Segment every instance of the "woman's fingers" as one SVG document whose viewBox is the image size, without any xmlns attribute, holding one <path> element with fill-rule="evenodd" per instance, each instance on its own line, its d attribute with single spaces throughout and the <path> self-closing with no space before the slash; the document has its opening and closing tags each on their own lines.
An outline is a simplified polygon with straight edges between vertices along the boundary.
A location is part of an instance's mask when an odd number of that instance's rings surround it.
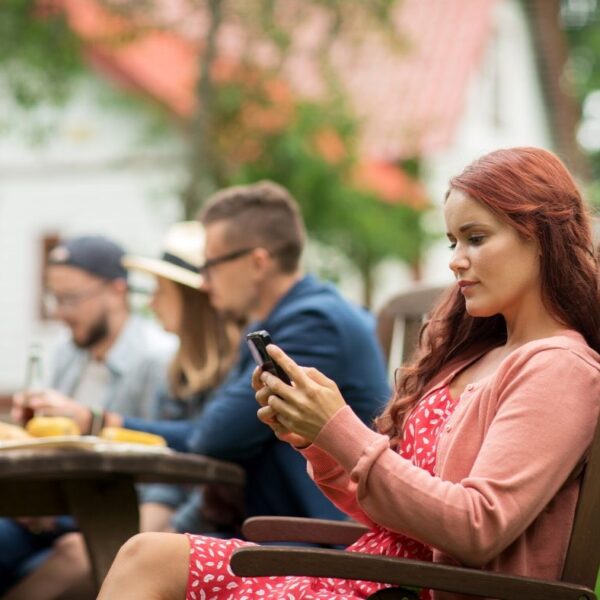
<svg viewBox="0 0 600 600">
<path fill-rule="evenodd" d="M 266 405 L 257 410 L 257 416 L 259 420 L 266 424 L 270 425 L 276 422 L 277 415 L 274 410 L 270 406 Z"/>
<path fill-rule="evenodd" d="M 267 347 L 267 351 L 272 358 L 278 363 L 296 385 L 301 385 L 308 380 L 303 370 L 299 365 L 277 346 L 273 344 L 269 344 Z"/>
<path fill-rule="evenodd" d="M 290 431 L 278 420 L 278 417 L 270 406 L 266 406 L 259 409 L 257 413 L 259 420 L 269 426 L 278 438 L 282 439 L 283 441 L 287 441 L 286 437 L 290 435 Z"/>
<path fill-rule="evenodd" d="M 295 429 L 294 422 L 301 420 L 301 416 L 295 406 L 288 401 L 272 393 L 268 397 L 268 405 L 274 412 L 277 421 L 285 426 L 292 431 Z"/>
<path fill-rule="evenodd" d="M 268 423 L 281 440 L 280 430 L 275 427 L 274 420 L 287 431 L 286 440 L 295 445 L 295 441 L 302 440 L 302 445 L 313 441 L 327 422 L 345 403 L 336 384 L 316 369 L 301 367 L 276 345 L 268 344 L 267 349 L 268 353 L 292 379 L 294 385 L 288 385 L 271 373 L 264 372 L 259 376 L 269 395 L 256 394 L 261 406 L 265 401 L 273 411 L 276 417 L 268 416 L 272 421 Z"/>
<path fill-rule="evenodd" d="M 264 385 L 261 380 L 260 375 L 261 377 L 262 370 L 258 365 L 254 370 L 252 376 L 252 386 L 255 391 L 259 391 L 260 389 L 264 387 Z"/>
<path fill-rule="evenodd" d="M 327 387 L 331 387 L 336 385 L 334 381 L 329 378 L 317 369 L 313 367 L 303 367 L 304 373 L 313 381 L 319 384 Z"/>
<path fill-rule="evenodd" d="M 255 394 L 255 397 L 257 401 L 260 406 L 265 406 L 267 403 L 268 396 L 270 395 L 271 391 L 268 387 L 263 386 L 262 388 L 258 390 Z"/>
</svg>

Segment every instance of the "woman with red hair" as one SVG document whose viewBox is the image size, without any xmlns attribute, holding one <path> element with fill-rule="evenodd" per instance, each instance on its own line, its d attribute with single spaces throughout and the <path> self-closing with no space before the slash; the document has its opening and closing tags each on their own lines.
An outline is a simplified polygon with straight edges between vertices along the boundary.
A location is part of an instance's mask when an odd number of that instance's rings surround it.
<svg viewBox="0 0 600 600">
<path fill-rule="evenodd" d="M 600 404 L 600 301 L 590 225 L 582 199 L 570 174 L 554 154 L 537 148 L 515 148 L 493 152 L 474 162 L 450 182 L 443 208 L 451 251 L 449 266 L 456 279 L 423 328 L 419 348 L 411 364 L 401 370 L 394 396 L 373 430 L 363 424 L 344 401 L 335 383 L 314 369 L 302 369 L 275 345 L 267 350 L 291 377 L 291 387 L 267 372 L 254 374 L 259 418 L 306 456 L 313 480 L 336 505 L 371 529 L 347 550 L 465 565 L 506 573 L 548 579 L 560 578 L 580 485 L 579 469 L 596 428 Z M 100 598 L 216 598 L 361 599 L 386 586 L 371 582 L 305 577 L 236 578 L 227 567 L 231 552 L 247 542 L 142 533 L 123 547 L 102 589 Z M 432 598 L 430 590 L 422 590 L 421 598 Z"/>
</svg>

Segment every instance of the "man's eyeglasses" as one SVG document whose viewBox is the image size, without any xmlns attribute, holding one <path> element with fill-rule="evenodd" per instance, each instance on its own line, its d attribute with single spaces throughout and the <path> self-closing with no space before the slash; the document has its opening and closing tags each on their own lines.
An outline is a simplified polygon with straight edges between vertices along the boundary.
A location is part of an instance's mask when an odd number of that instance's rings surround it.
<svg viewBox="0 0 600 600">
<path fill-rule="evenodd" d="M 207 260 L 198 270 L 200 274 L 207 275 L 209 269 L 217 265 L 235 260 L 249 254 L 257 248 L 254 247 L 247 247 L 249 248 L 244 248 Z"/>
<path fill-rule="evenodd" d="M 106 286 L 103 283 L 90 289 L 75 293 L 59 294 L 55 294 L 51 292 L 46 292 L 43 299 L 44 307 L 48 314 L 52 314 L 60 307 L 67 310 L 75 308 L 83 301 L 98 294 Z"/>
</svg>

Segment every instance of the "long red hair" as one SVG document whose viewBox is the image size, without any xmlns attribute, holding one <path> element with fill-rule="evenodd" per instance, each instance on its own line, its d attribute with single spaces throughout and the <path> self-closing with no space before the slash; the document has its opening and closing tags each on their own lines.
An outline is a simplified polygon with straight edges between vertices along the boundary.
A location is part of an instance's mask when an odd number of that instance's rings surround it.
<svg viewBox="0 0 600 600">
<path fill-rule="evenodd" d="M 583 335 L 589 346 L 600 353 L 600 299 L 597 263 L 594 253 L 589 215 L 573 178 L 558 157 L 546 150 L 530 147 L 495 150 L 468 165 L 461 174 L 451 179 L 447 196 L 451 189 L 460 190 L 489 208 L 496 216 L 509 224 L 524 238 L 537 240 L 541 250 L 540 265 L 543 301 L 547 309 L 560 321 Z M 411 363 L 401 369 L 393 398 L 377 422 L 378 429 L 392 438 L 394 444 L 401 439 L 403 422 L 420 398 L 426 386 L 445 365 L 457 358 L 502 344 L 506 339 L 506 326 L 502 316 L 472 317 L 466 312 L 464 300 L 456 285 L 444 294 L 421 331 L 419 346 Z"/>
</svg>

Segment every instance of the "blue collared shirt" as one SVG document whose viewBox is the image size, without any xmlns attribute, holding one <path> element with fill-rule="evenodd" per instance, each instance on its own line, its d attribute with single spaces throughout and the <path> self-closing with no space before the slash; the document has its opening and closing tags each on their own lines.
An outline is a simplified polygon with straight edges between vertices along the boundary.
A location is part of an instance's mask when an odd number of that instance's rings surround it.
<svg viewBox="0 0 600 600">
<path fill-rule="evenodd" d="M 167 364 L 176 349 L 176 338 L 165 333 L 153 323 L 137 315 L 131 315 L 127 320 L 120 334 L 106 356 L 105 363 L 109 372 L 109 379 L 100 408 L 132 416 L 149 417 L 155 401 L 155 397 L 165 380 Z M 71 339 L 57 347 L 54 357 L 54 366 L 51 382 L 51 387 L 69 396 L 74 394 L 90 357 L 89 352 L 76 346 Z"/>
</svg>

